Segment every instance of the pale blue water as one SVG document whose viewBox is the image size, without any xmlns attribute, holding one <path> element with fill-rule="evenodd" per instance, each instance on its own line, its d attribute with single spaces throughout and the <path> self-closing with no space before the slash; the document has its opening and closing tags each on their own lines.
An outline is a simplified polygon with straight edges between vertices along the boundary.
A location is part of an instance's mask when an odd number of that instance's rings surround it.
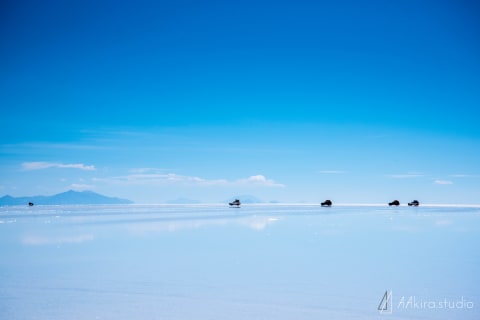
<svg viewBox="0 0 480 320">
<path fill-rule="evenodd" d="M 400 207 L 342 207 L 322 208 L 318 206 L 250 205 L 236 209 L 223 206 L 150 206 L 129 205 L 125 206 L 60 206 L 0 207 L 0 319 L 480 319 L 480 208 Z M 389 307 L 393 314 L 380 314 L 377 309 L 386 290 L 393 293 Z"/>
</svg>

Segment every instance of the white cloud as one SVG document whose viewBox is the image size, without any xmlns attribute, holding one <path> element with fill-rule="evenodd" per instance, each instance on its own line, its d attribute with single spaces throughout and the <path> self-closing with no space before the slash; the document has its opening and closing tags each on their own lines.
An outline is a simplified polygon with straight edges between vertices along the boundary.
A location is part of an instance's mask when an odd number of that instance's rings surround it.
<svg viewBox="0 0 480 320">
<path fill-rule="evenodd" d="M 440 185 L 450 185 L 454 183 L 452 181 L 444 180 L 435 180 L 434 183 Z"/>
<path fill-rule="evenodd" d="M 470 174 L 454 174 L 450 175 L 450 177 L 459 178 L 476 178 L 480 177 L 480 175 Z"/>
<path fill-rule="evenodd" d="M 77 190 L 86 190 L 93 189 L 94 187 L 93 185 L 83 184 L 77 184 L 75 183 L 70 185 L 70 189 Z"/>
<path fill-rule="evenodd" d="M 47 143 L 22 143 L 18 144 L 0 144 L 0 150 L 9 153 L 23 153 L 28 150 L 30 152 L 33 150 L 40 150 L 44 151 L 48 149 L 52 149 L 55 150 L 60 149 L 65 150 L 67 149 L 72 150 L 83 150 L 87 151 L 94 150 L 100 150 L 111 149 L 111 147 L 103 145 L 88 145 L 75 143 L 75 144 L 48 143 Z"/>
<path fill-rule="evenodd" d="M 221 179 L 213 180 L 203 179 L 198 177 L 192 176 L 188 176 L 180 175 L 172 173 L 165 174 L 159 173 L 137 173 L 129 175 L 113 177 L 104 179 L 95 178 L 94 181 L 98 181 L 109 182 L 116 184 L 127 185 L 148 185 L 171 184 L 199 185 L 209 186 L 216 185 L 224 185 L 228 183 L 226 180 Z"/>
<path fill-rule="evenodd" d="M 225 179 L 208 179 L 192 176 L 179 175 L 174 173 L 134 173 L 129 175 L 106 178 L 94 178 L 93 181 L 110 183 L 120 185 L 170 185 L 175 184 L 195 186 L 225 186 L 246 185 L 272 187 L 284 187 L 284 185 L 277 183 L 272 179 L 268 179 L 262 175 L 256 175 L 243 179 L 239 179 L 235 181 L 229 181 Z"/>
<path fill-rule="evenodd" d="M 83 170 L 88 171 L 93 171 L 95 170 L 95 166 L 91 165 L 79 164 L 67 164 L 52 162 L 26 162 L 22 163 L 22 169 L 26 171 L 40 170 L 52 168 L 67 168 Z"/>
<path fill-rule="evenodd" d="M 319 171 L 319 173 L 324 174 L 343 174 L 347 173 L 346 171 L 338 170 L 323 170 Z"/>
<path fill-rule="evenodd" d="M 423 173 L 415 172 L 410 172 L 412 173 L 400 174 L 394 174 L 388 175 L 388 177 L 396 179 L 403 179 L 414 178 L 423 177 L 424 175 Z"/>
<path fill-rule="evenodd" d="M 151 173 L 149 174 L 156 173 L 163 173 L 168 169 L 156 168 L 133 168 L 135 169 L 131 169 L 129 172 L 133 174 L 142 174 Z"/>
<path fill-rule="evenodd" d="M 273 180 L 269 179 L 262 175 L 255 175 L 249 177 L 245 179 L 241 179 L 236 182 L 239 184 L 247 184 L 260 186 L 277 187 L 284 187 L 284 185 L 282 184 L 277 183 Z"/>
</svg>

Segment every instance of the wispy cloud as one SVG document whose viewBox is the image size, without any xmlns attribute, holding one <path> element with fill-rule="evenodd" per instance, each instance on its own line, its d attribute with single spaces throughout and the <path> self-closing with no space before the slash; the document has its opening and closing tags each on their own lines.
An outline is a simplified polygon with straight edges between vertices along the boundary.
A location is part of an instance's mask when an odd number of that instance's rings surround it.
<svg viewBox="0 0 480 320">
<path fill-rule="evenodd" d="M 112 177 L 108 178 L 97 178 L 93 180 L 96 181 L 110 182 L 115 184 L 128 185 L 148 185 L 171 184 L 199 185 L 223 185 L 227 184 L 227 181 L 222 179 L 212 180 L 204 179 L 199 177 L 191 176 L 180 175 L 172 173 L 165 174 L 161 173 L 136 173 L 128 175 Z"/>
<path fill-rule="evenodd" d="M 319 173 L 324 174 L 343 174 L 347 173 L 346 171 L 338 170 L 323 170 L 319 171 Z"/>
<path fill-rule="evenodd" d="M 267 179 L 264 175 L 255 175 L 247 178 L 230 181 L 226 179 L 207 179 L 195 176 L 189 176 L 172 173 L 150 173 L 133 173 L 128 175 L 105 178 L 94 178 L 93 180 L 97 182 L 104 182 L 122 185 L 167 185 L 171 184 L 197 186 L 223 186 L 246 185 L 272 187 L 284 187 L 285 185 L 278 183 L 271 179 Z M 134 170 L 135 172 L 139 172 L 138 170 Z"/>
<path fill-rule="evenodd" d="M 476 178 L 480 177 L 480 175 L 474 174 L 454 174 L 450 175 L 450 177 L 457 178 Z"/>
<path fill-rule="evenodd" d="M 261 175 L 255 175 L 249 177 L 245 179 L 241 179 L 237 180 L 237 183 L 242 184 L 248 184 L 260 186 L 277 187 L 285 187 L 285 185 L 277 183 L 275 181 L 271 179 L 267 179 L 265 176 Z"/>
<path fill-rule="evenodd" d="M 89 190 L 94 188 L 94 186 L 93 185 L 83 184 L 77 184 L 75 183 L 70 185 L 70 189 L 77 190 Z"/>
<path fill-rule="evenodd" d="M 112 149 L 112 147 L 107 145 L 100 145 L 76 143 L 75 144 L 55 143 L 20 143 L 18 144 L 0 144 L 0 152 L 20 154 L 23 154 L 27 152 L 30 154 L 33 150 L 45 150 L 49 149 L 56 150 L 60 149 L 65 150 L 86 150 L 84 151 L 99 150 Z"/>
<path fill-rule="evenodd" d="M 452 185 L 453 183 L 452 181 L 444 180 L 434 180 L 434 183 L 438 185 Z"/>
<path fill-rule="evenodd" d="M 416 172 L 409 172 L 411 173 L 401 174 L 393 174 L 387 175 L 388 177 L 396 179 L 401 179 L 416 178 L 426 176 L 422 173 Z"/>
<path fill-rule="evenodd" d="M 24 162 L 21 166 L 24 171 L 42 170 L 52 168 L 59 168 L 76 169 L 88 171 L 94 171 L 96 166 L 92 165 L 87 165 L 79 163 L 80 164 L 66 164 L 54 162 Z"/>
<path fill-rule="evenodd" d="M 168 169 L 156 168 L 134 168 L 128 171 L 133 174 L 142 174 L 151 173 L 149 174 L 156 173 L 163 173 Z"/>
</svg>

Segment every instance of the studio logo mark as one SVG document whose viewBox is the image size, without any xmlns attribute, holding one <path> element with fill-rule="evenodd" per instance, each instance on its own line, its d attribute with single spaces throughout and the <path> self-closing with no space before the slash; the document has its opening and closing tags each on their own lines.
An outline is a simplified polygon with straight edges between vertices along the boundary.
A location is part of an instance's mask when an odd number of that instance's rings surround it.
<svg viewBox="0 0 480 320">
<path fill-rule="evenodd" d="M 392 314 L 393 312 L 392 293 L 392 291 L 390 291 L 386 290 L 379 304 L 377 310 L 378 308 L 379 313 L 384 314 Z"/>
</svg>

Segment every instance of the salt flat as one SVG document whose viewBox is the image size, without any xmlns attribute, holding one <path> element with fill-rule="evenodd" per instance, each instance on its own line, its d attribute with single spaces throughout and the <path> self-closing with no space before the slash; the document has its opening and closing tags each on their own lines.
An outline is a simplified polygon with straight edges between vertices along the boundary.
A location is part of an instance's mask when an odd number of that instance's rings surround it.
<svg viewBox="0 0 480 320">
<path fill-rule="evenodd" d="M 322 209 L 319 205 L 245 205 L 240 208 L 232 208 L 222 205 L 121 205 L 117 206 L 60 206 L 0 207 L 0 319 L 327 319 L 480 319 L 480 276 L 478 270 L 480 263 L 480 208 L 431 206 L 411 207 L 364 206 L 337 206 Z M 388 303 L 382 300 L 387 291 Z"/>
</svg>

